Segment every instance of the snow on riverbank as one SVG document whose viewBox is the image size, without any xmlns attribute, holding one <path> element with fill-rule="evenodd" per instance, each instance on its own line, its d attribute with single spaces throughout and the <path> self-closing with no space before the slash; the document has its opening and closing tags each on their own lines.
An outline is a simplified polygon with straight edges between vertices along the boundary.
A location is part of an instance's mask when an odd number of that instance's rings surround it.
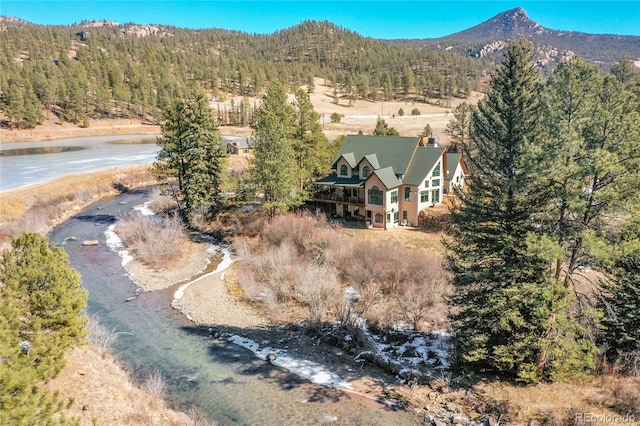
<svg viewBox="0 0 640 426">
<path fill-rule="evenodd" d="M 133 260 L 133 258 L 128 250 L 124 249 L 124 244 L 121 238 L 116 234 L 115 230 L 116 224 L 111 224 L 105 232 L 106 242 L 107 246 L 113 251 L 119 254 L 122 259 L 121 263 L 123 267 Z"/>
<path fill-rule="evenodd" d="M 109 248 L 120 255 L 122 259 L 122 265 L 123 267 L 133 260 L 133 258 L 128 250 L 124 249 L 124 244 L 122 240 L 115 231 L 116 224 L 114 223 L 108 227 L 106 231 L 105 230 L 106 243 Z M 134 207 L 133 210 L 139 211 L 144 216 L 151 216 L 156 214 L 148 207 L 149 202 L 145 202 L 143 205 Z"/>
<path fill-rule="evenodd" d="M 221 247 L 217 248 L 214 246 L 212 246 L 211 250 L 220 250 L 223 254 L 223 258 L 214 271 L 204 274 L 200 276 L 194 280 L 180 286 L 174 294 L 174 301 L 181 299 L 184 295 L 185 290 L 192 285 L 201 280 L 211 276 L 222 272 L 222 274 L 232 265 L 234 261 L 231 255 L 231 250 L 227 247 Z M 224 279 L 223 275 L 221 279 Z"/>
<path fill-rule="evenodd" d="M 330 371 L 321 365 L 311 361 L 295 358 L 291 356 L 284 350 L 267 347 L 260 348 L 259 344 L 252 340 L 236 335 L 232 335 L 228 340 L 253 352 L 258 359 L 266 360 L 270 354 L 275 355 L 275 359 L 271 360 L 272 364 L 283 368 L 314 383 L 325 386 L 351 391 L 352 387 L 350 383 Z"/>
</svg>

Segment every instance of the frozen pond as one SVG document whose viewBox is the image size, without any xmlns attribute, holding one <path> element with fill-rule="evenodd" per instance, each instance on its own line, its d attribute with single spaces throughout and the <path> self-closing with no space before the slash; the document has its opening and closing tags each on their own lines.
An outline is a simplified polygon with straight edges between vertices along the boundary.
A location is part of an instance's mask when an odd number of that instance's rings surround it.
<svg viewBox="0 0 640 426">
<path fill-rule="evenodd" d="M 117 135 L 73 138 L 52 141 L 0 144 L 0 191 L 36 183 L 45 182 L 68 174 L 78 174 L 113 168 L 153 163 L 159 148 L 155 143 L 156 135 Z"/>
</svg>

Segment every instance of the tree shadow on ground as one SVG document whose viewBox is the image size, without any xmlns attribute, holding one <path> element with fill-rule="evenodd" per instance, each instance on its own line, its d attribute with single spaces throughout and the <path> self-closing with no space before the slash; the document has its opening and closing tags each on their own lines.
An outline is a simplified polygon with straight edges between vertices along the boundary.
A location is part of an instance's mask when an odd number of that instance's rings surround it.
<svg viewBox="0 0 640 426">
<path fill-rule="evenodd" d="M 342 389 L 316 384 L 266 360 L 259 359 L 248 349 L 230 342 L 226 339 L 233 334 L 248 338 L 259 344 L 260 348 L 269 347 L 279 350 L 284 348 L 291 357 L 312 361 L 320 365 L 326 370 L 339 375 L 344 381 L 351 382 L 365 377 L 372 387 L 381 388 L 395 379 L 373 365 L 365 366 L 354 361 L 352 356 L 345 355 L 339 351 L 337 355 L 331 347 L 320 343 L 300 331 L 293 331 L 291 327 L 275 327 L 255 328 L 192 326 L 181 327 L 186 332 L 207 338 L 210 343 L 209 350 L 213 362 L 234 365 L 239 376 L 257 376 L 264 380 L 268 381 L 285 391 L 301 389 L 306 393 L 308 402 L 325 403 L 338 403 L 358 396 L 353 393 Z M 379 408 L 389 411 L 402 411 L 402 404 L 382 399 L 373 394 L 366 397 L 378 403 Z"/>
</svg>

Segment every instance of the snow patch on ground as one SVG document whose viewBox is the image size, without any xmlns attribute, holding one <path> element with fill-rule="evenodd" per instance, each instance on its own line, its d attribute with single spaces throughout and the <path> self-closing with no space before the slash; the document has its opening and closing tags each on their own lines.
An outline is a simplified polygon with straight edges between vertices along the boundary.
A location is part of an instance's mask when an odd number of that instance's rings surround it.
<svg viewBox="0 0 640 426">
<path fill-rule="evenodd" d="M 111 224 L 105 232 L 106 243 L 109 248 L 120 255 L 122 259 L 122 265 L 123 267 L 134 259 L 133 258 L 128 250 L 124 249 L 124 244 L 122 240 L 115 231 L 116 224 Z M 144 216 L 152 216 L 156 214 L 148 207 L 150 202 L 145 202 L 145 204 L 132 208 Z"/>
<path fill-rule="evenodd" d="M 154 216 L 155 212 L 148 207 L 151 201 L 147 201 L 142 205 L 137 206 L 132 209 L 136 211 L 137 211 L 144 216 Z"/>
<path fill-rule="evenodd" d="M 295 358 L 289 355 L 285 350 L 268 347 L 261 348 L 257 342 L 237 335 L 232 335 L 228 340 L 253 352 L 257 358 L 264 360 L 271 354 L 275 355 L 275 359 L 271 361 L 272 364 L 286 369 L 292 373 L 297 375 L 317 384 L 329 387 L 346 390 L 352 390 L 351 384 L 321 365 L 311 361 Z"/>
<path fill-rule="evenodd" d="M 356 359 L 366 354 L 370 354 L 390 365 L 396 366 L 399 370 L 401 377 L 421 374 L 421 368 L 428 367 L 433 369 L 446 370 L 450 368 L 449 355 L 453 351 L 451 334 L 443 330 L 439 330 L 428 333 L 409 333 L 402 327 L 395 333 L 397 338 L 404 342 L 399 344 L 389 342 L 387 336 L 383 336 L 372 333 L 364 323 L 359 323 L 361 328 L 374 348 L 372 351 L 366 351 L 359 354 Z"/>
<path fill-rule="evenodd" d="M 111 224 L 105 232 L 106 243 L 109 248 L 120 255 L 122 259 L 122 265 L 123 267 L 133 259 L 128 250 L 124 249 L 124 243 L 116 233 L 114 230 L 116 225 L 117 224 Z"/>
<path fill-rule="evenodd" d="M 222 272 L 223 274 L 233 263 L 232 255 L 231 250 L 227 247 L 217 248 L 213 246 L 209 250 L 220 250 L 223 254 L 223 258 L 214 271 L 203 275 L 185 284 L 181 285 L 175 293 L 173 299 L 177 300 L 181 299 L 184 295 L 185 290 L 190 286 L 203 279 Z"/>
</svg>

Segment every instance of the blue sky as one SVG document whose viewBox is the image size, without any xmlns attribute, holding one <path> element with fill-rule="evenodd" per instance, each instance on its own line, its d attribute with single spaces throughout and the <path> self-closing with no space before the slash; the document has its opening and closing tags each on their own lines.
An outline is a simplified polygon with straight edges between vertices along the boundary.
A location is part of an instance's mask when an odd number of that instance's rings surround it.
<svg viewBox="0 0 640 426">
<path fill-rule="evenodd" d="M 519 6 L 523 7 L 531 19 L 550 29 L 603 34 L 640 35 L 640 0 L 612 1 L 552 1 L 468 1 L 446 0 L 387 1 L 365 0 L 337 1 L 255 1 L 133 0 L 64 1 L 52 0 L 0 0 L 0 14 L 19 18 L 39 24 L 58 24 L 67 25 L 84 20 L 114 20 L 121 23 L 134 22 L 141 24 L 166 24 L 188 28 L 222 28 L 253 33 L 269 33 L 293 26 L 307 19 L 327 20 L 363 35 L 378 38 L 425 38 L 445 36 L 473 26 L 499 13 Z"/>
</svg>

